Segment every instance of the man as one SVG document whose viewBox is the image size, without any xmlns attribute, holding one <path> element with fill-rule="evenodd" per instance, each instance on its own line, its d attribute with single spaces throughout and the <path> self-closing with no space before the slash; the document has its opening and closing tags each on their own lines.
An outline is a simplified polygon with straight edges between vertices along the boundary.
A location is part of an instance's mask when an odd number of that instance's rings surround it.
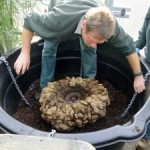
<svg viewBox="0 0 150 150">
<path fill-rule="evenodd" d="M 147 61 L 150 62 L 150 40 L 149 42 L 150 38 L 150 7 L 149 7 L 145 17 L 144 20 L 141 30 L 139 32 L 138 38 L 136 42 L 136 50 L 138 51 L 144 48 L 145 48 L 144 51 L 145 56 Z M 137 142 L 136 149 L 139 150 L 146 150 L 150 149 L 150 122 L 147 126 L 147 130 L 145 135 L 144 136 L 141 140 Z"/>
<path fill-rule="evenodd" d="M 136 93 L 142 92 L 145 88 L 143 75 L 141 71 L 140 64 L 135 48 L 132 38 L 121 28 L 114 17 L 111 13 L 109 9 L 103 6 L 103 3 L 99 0 L 58 0 L 56 4 L 55 1 L 51 1 L 50 10 L 47 14 L 42 15 L 34 13 L 27 16 L 24 21 L 24 27 L 22 37 L 22 49 L 20 54 L 14 65 L 17 74 L 24 74 L 26 70 L 28 70 L 30 63 L 30 45 L 34 32 L 45 40 L 44 47 L 42 54 L 42 69 L 40 81 L 40 89 L 44 88 L 48 82 L 53 81 L 55 65 L 57 48 L 59 43 L 63 41 L 67 40 L 75 36 L 80 39 L 81 52 L 82 58 L 82 68 L 83 72 L 82 77 L 96 77 L 96 50 L 97 44 L 102 44 L 104 41 L 108 42 L 123 54 L 127 57 L 128 60 L 133 72 L 134 76 L 134 88 Z"/>
</svg>

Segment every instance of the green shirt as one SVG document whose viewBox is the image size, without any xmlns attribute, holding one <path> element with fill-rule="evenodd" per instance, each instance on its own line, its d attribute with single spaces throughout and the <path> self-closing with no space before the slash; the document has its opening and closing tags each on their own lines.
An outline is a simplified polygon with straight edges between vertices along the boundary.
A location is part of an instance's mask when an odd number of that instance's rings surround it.
<svg viewBox="0 0 150 150">
<path fill-rule="evenodd" d="M 45 40 L 53 41 L 57 41 L 59 42 L 64 41 L 70 39 L 75 35 L 75 31 L 77 27 L 80 20 L 83 16 L 90 8 L 95 7 L 102 6 L 104 5 L 102 1 L 100 0 L 59 0 L 55 6 L 46 14 L 42 14 L 32 13 L 26 16 L 24 20 L 24 28 L 36 33 L 38 35 Z M 114 35 L 108 40 L 109 43 L 126 56 L 127 56 L 135 52 L 135 47 L 133 41 L 133 39 L 126 33 L 124 31 L 119 25 L 120 24 L 116 23 L 116 27 Z"/>
<path fill-rule="evenodd" d="M 140 49 L 144 49 L 142 48 L 146 47 L 145 52 L 146 59 L 150 62 L 150 6 L 148 10 L 148 11 L 145 17 L 143 25 L 140 31 L 139 32 L 138 40 L 136 42 L 136 47 Z"/>
</svg>

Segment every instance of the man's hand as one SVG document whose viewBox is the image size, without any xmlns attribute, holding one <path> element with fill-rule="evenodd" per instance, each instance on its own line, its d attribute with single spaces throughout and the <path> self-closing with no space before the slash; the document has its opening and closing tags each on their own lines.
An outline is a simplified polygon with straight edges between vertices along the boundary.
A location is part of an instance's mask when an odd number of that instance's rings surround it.
<svg viewBox="0 0 150 150">
<path fill-rule="evenodd" d="M 143 75 L 138 76 L 134 77 L 134 87 L 135 93 L 140 93 L 144 91 L 145 89 L 145 81 Z"/>
<path fill-rule="evenodd" d="M 134 74 L 139 73 L 141 73 L 141 68 L 139 58 L 137 53 L 136 52 L 128 56 L 127 57 L 128 61 L 130 65 L 134 76 L 134 86 L 133 84 L 134 88 L 134 89 L 136 93 L 140 93 L 144 91 L 145 89 L 145 83 L 143 75 L 139 75 L 137 77 L 137 75 L 135 76 Z"/>
<path fill-rule="evenodd" d="M 31 41 L 34 33 L 27 29 L 23 28 L 22 37 L 22 48 L 21 52 L 16 61 L 14 65 L 14 68 L 17 74 L 20 75 L 25 73 L 27 69 L 28 70 L 29 69 L 30 61 L 30 55 Z"/>
<path fill-rule="evenodd" d="M 17 75 L 21 75 L 25 73 L 27 69 L 28 70 L 29 69 L 30 61 L 30 54 L 29 53 L 21 52 L 16 61 L 14 65 L 14 68 L 17 74 Z"/>
</svg>

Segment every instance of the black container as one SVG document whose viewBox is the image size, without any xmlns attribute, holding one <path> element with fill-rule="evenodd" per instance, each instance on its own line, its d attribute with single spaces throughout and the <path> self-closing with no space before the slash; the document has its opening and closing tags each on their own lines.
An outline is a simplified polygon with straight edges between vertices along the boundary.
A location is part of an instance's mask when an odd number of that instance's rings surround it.
<svg viewBox="0 0 150 150">
<path fill-rule="evenodd" d="M 149 110 L 150 106 L 149 95 L 150 97 L 150 81 L 148 78 L 146 85 L 146 89 L 143 93 L 138 95 L 135 102 L 130 110 L 132 112 L 134 112 L 131 120 L 123 125 L 117 125 L 106 129 L 93 132 L 83 133 L 56 133 L 54 137 L 58 138 L 75 139 L 86 141 L 94 145 L 97 150 L 121 150 L 125 142 L 131 142 L 137 140 L 143 136 L 146 130 L 146 126 L 149 122 L 150 116 Z M 12 115 L 17 111 L 19 102 L 20 96 L 13 83 L 7 68 L 4 62 L 0 60 L 0 121 L 0 125 L 3 130 L 9 133 L 40 136 L 48 136 L 50 133 L 38 130 L 24 124 L 13 118 Z M 128 96 L 129 102 L 134 94 L 133 85 L 133 78 L 131 69 L 125 57 L 118 53 L 117 50 L 112 47 L 106 43 L 98 46 L 97 55 L 98 65 L 97 63 L 98 68 L 97 79 L 101 79 L 102 78 L 107 80 L 115 86 L 116 78 L 120 84 L 125 84 L 127 88 L 123 90 L 128 92 Z M 80 76 L 80 64 L 81 64 L 79 43 L 78 40 L 74 40 L 61 43 L 58 48 L 55 76 Z M 6 59 L 9 63 L 13 73 L 23 93 L 26 91 L 32 83 L 40 77 L 41 65 L 41 54 L 43 46 L 43 42 L 41 39 L 40 41 L 33 43 L 31 49 L 31 62 L 30 69 L 22 76 L 17 77 L 13 68 L 14 63 L 18 55 L 19 55 L 20 49 L 15 50 L 14 52 L 6 56 Z M 146 74 L 149 70 L 150 66 L 141 55 L 140 58 L 143 73 Z"/>
</svg>

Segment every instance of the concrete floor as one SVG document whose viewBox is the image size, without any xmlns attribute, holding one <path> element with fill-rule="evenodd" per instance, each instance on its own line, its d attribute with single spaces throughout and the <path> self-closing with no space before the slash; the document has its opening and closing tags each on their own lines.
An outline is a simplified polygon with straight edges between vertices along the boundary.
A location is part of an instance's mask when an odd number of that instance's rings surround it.
<svg viewBox="0 0 150 150">
<path fill-rule="evenodd" d="M 139 150 L 137 149 L 136 148 L 135 146 L 137 142 L 138 141 L 130 143 L 125 143 L 122 149 L 123 150 Z M 144 150 L 150 150 L 150 141 L 149 143 L 149 147 L 146 149 Z M 0 134 L 4 134 L 4 133 L 0 128 Z"/>
</svg>

